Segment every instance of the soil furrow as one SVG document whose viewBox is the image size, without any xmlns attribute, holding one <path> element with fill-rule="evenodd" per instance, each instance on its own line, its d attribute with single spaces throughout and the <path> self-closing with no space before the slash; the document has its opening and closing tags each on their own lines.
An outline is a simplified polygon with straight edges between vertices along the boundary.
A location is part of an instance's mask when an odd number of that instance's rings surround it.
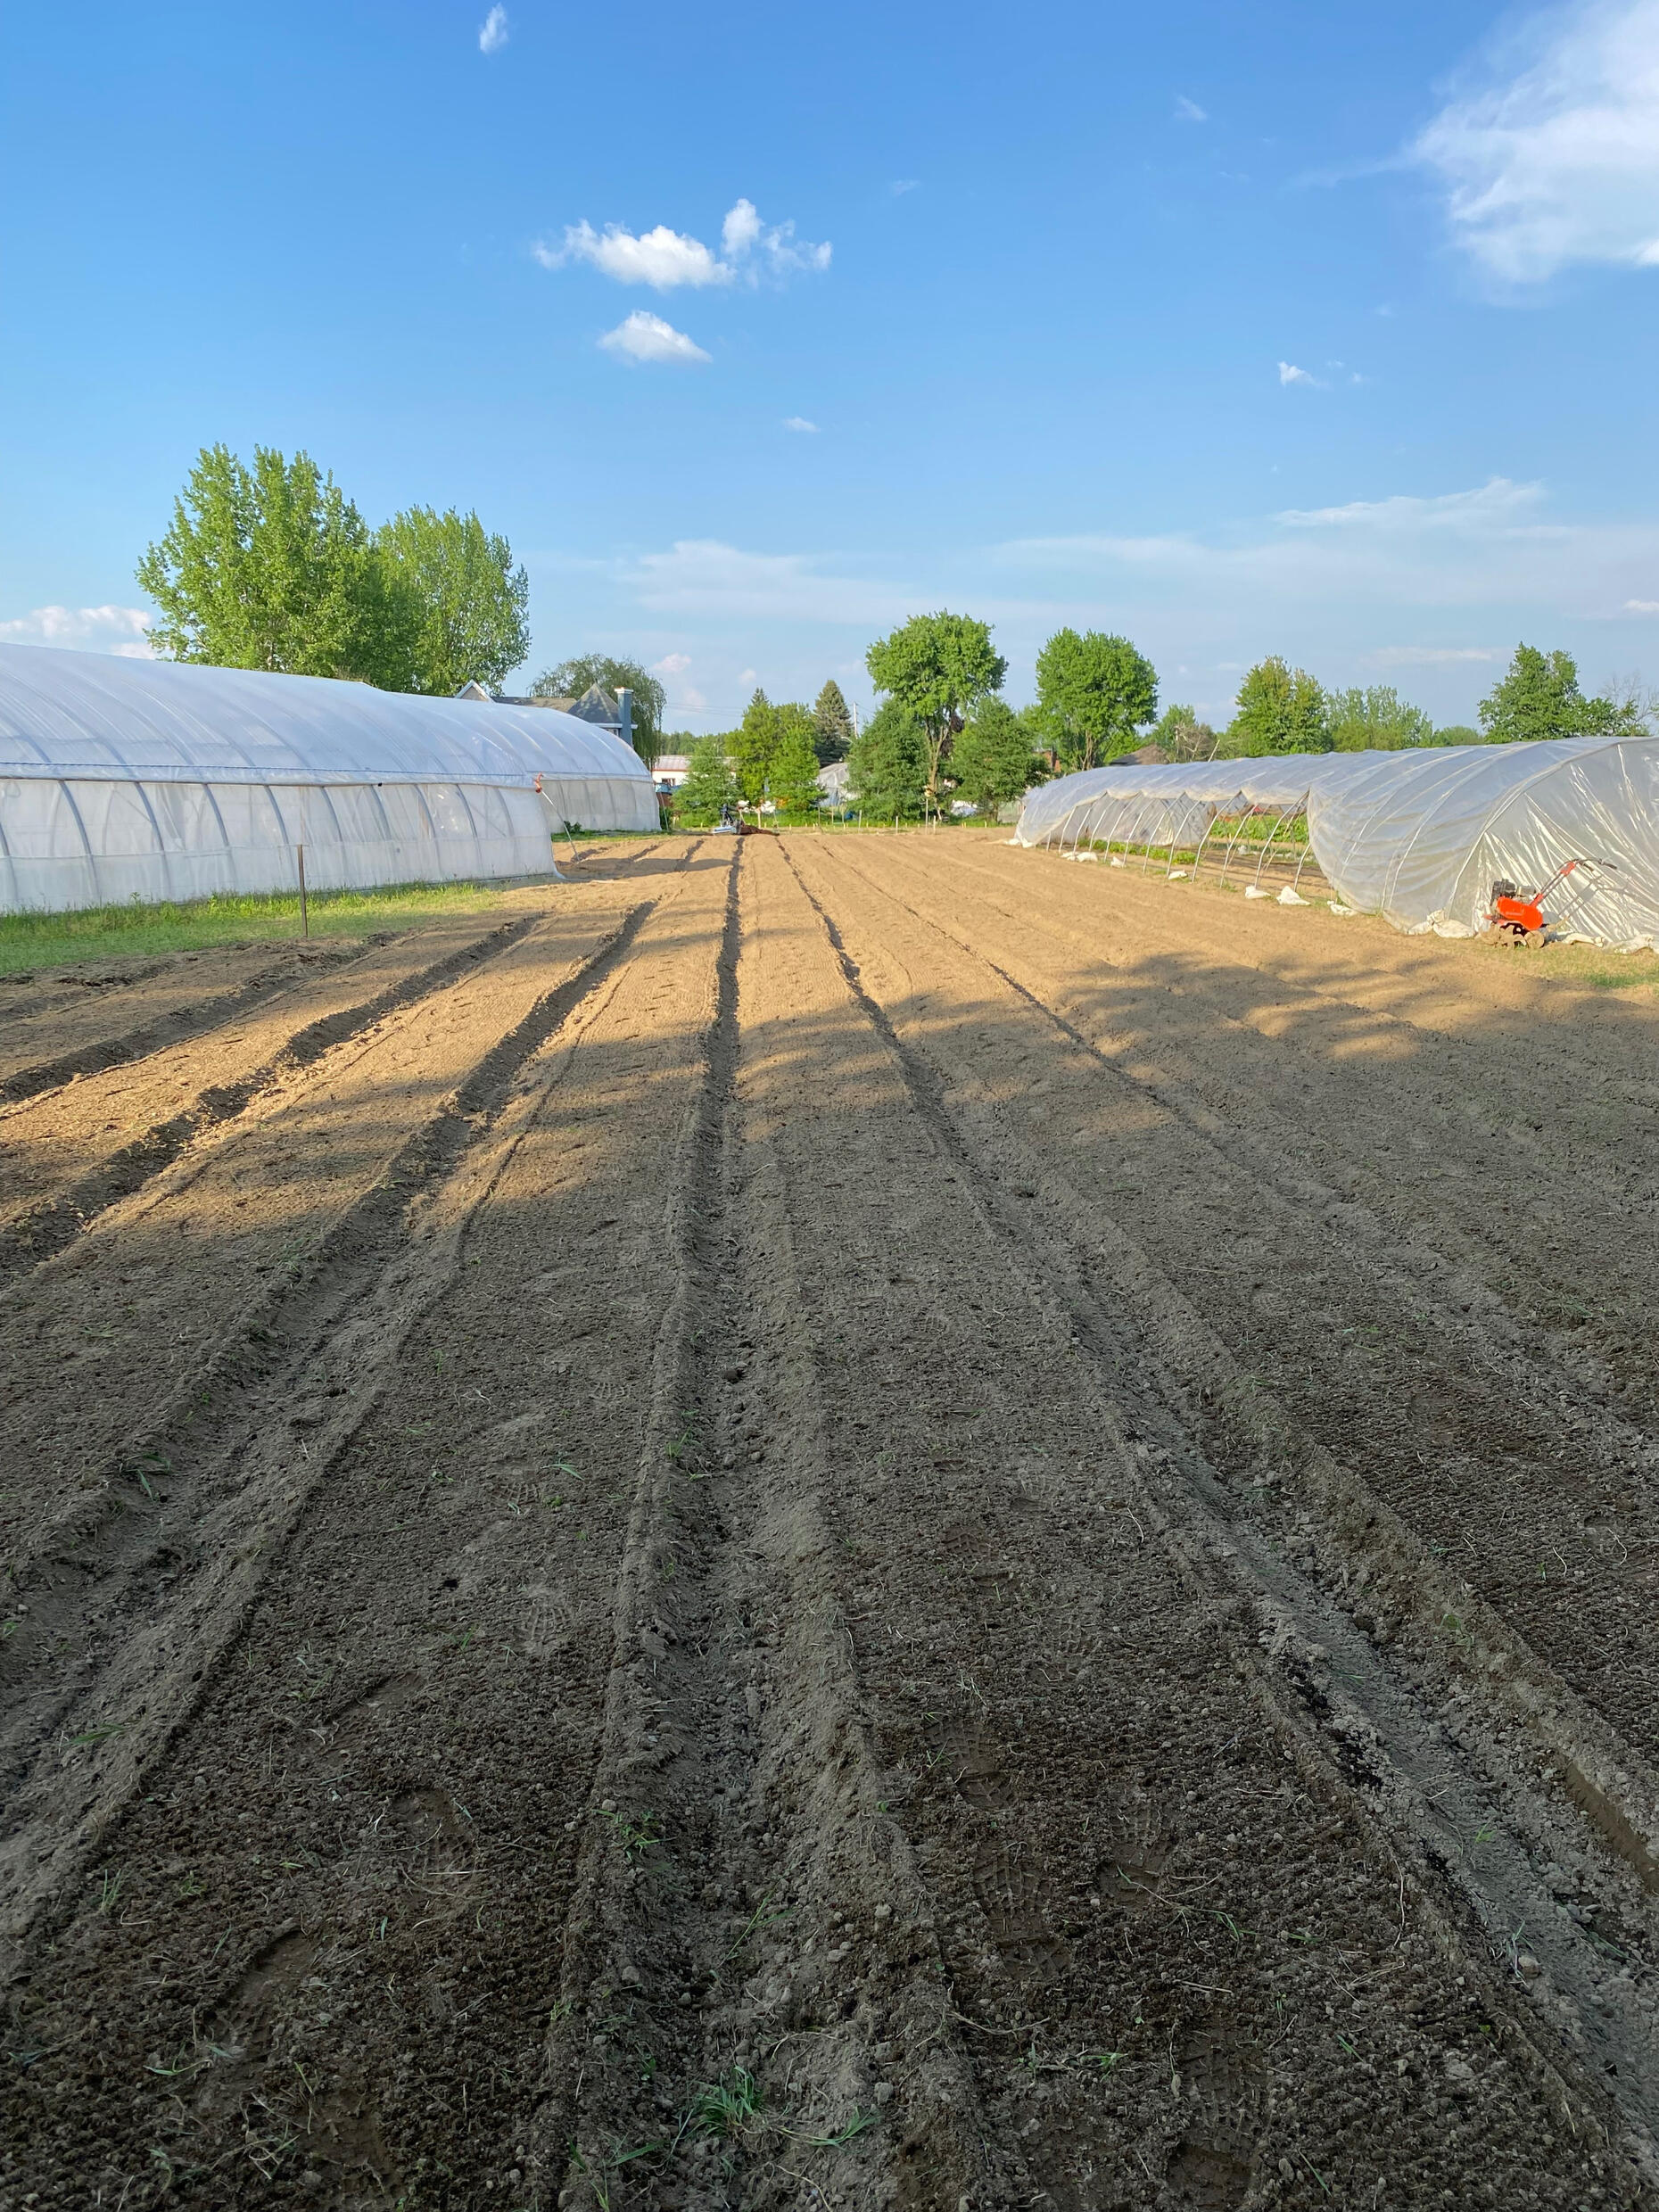
<svg viewBox="0 0 1659 2212">
<path fill-rule="evenodd" d="M 1608 1483 L 1636 1473 L 1630 1449 L 1590 1412 L 1548 1424 L 1546 1399 L 1534 1395 L 1530 1424 L 1514 1371 L 1471 1356 L 1434 1290 L 1431 1255 L 1417 1267 L 1374 1261 L 1363 1225 L 1343 1209 L 1341 1267 L 1331 1266 L 1331 1222 L 1320 1212 L 1303 1222 L 1292 1186 L 1244 1194 L 1259 1240 L 1253 1247 L 1221 1248 L 1193 1238 L 1193 1204 L 1168 1201 L 1170 1185 L 1204 1199 L 1231 1176 L 1234 1202 L 1249 1152 L 1168 1096 L 1144 1069 L 1127 1069 L 1026 985 L 946 930 L 953 945 L 1061 1031 L 1082 1056 L 1069 1083 L 1057 1058 L 1040 1104 L 1019 1094 L 1017 1047 L 975 1054 L 974 1068 L 945 1048 L 958 1083 L 985 1078 L 997 1118 L 1017 1126 L 1028 1156 L 1062 1180 L 1054 1202 L 1102 1251 L 1126 1231 L 1230 1348 L 1225 1373 L 1210 1359 L 1201 1387 L 1217 1385 L 1212 1446 L 1227 1452 L 1226 1425 L 1250 1435 L 1269 1480 L 1299 1427 L 1416 1529 L 1387 1528 L 1389 1548 L 1416 1581 L 1418 1622 L 1485 1694 L 1494 1671 L 1508 1713 L 1539 1738 L 1542 1764 L 1553 1760 L 1649 1886 L 1659 1874 L 1659 1783 L 1647 1764 L 1650 1734 L 1642 1687 L 1651 1665 L 1643 1615 L 1628 1605 L 1623 1581 L 1591 1591 L 1563 1574 L 1553 1605 L 1539 1597 L 1538 1561 L 1550 1543 L 1593 1555 Z M 1184 1123 L 1193 1141 L 1140 1190 L 1119 1182 L 1104 1206 L 1097 1184 L 1077 1187 L 1076 1144 L 1100 1128 L 1099 1073 L 1127 1082 Z M 1361 1389 L 1394 1407 L 1437 1391 L 1440 1402 L 1467 1407 L 1462 1453 L 1427 1459 L 1423 1444 L 1447 1445 L 1355 1399 Z M 1314 1476 L 1333 1515 L 1338 1554 L 1376 1572 L 1376 1515 L 1355 1515 L 1353 1487 L 1325 1465 Z M 1506 1498 L 1501 1523 L 1487 1510 L 1482 1582 L 1437 1564 L 1480 1498 L 1482 1508 L 1495 1489 Z M 1638 1556 L 1643 1528 L 1622 1488 L 1621 1544 Z M 1300 1275 L 1318 1288 L 1300 1313 L 1280 1288 Z M 1638 1726 L 1634 1748 L 1583 1706 L 1586 1693 L 1614 1723 Z M 1565 1457 L 1564 1427 L 1575 1443 L 1594 1436 L 1596 1457 Z M 930 932 L 941 927 L 884 887 L 881 891 Z M 1367 1449 L 1357 1462 L 1350 1438 L 1363 1427 Z M 1345 1348 L 1357 1342 L 1366 1349 L 1357 1373 Z M 1057 1107 L 1063 1128 L 1057 1148 L 1049 1117 Z"/>
<path fill-rule="evenodd" d="M 120 1065 L 234 1019 L 282 993 L 307 974 L 351 963 L 383 937 L 312 946 L 265 945 L 225 953 L 185 955 L 178 959 L 118 965 L 113 978 L 96 970 L 76 987 L 60 980 L 7 979 L 0 1041 L 0 1101 L 20 1102 L 81 1077 Z M 203 971 L 243 971 L 235 987 L 202 995 Z"/>
<path fill-rule="evenodd" d="M 1363 1201 L 1379 1219 L 1430 1239 L 1550 1343 L 1574 1399 L 1591 1395 L 1659 1437 L 1659 1387 L 1638 1319 L 1659 1292 L 1651 1225 L 1659 1215 L 1659 1191 L 1638 1136 L 1655 1133 L 1659 1087 L 1632 1073 L 1651 1057 L 1655 1025 L 1647 1005 L 1597 1003 L 1596 995 L 1544 984 L 1521 988 L 1501 963 L 1477 970 L 1478 1011 L 1467 998 L 1426 1021 L 1382 1005 L 1363 975 L 1351 998 L 1322 977 L 1312 958 L 1242 964 L 1240 937 L 1259 941 L 1268 924 L 1211 896 L 1188 903 L 1155 887 L 1132 886 L 1133 927 L 1075 892 L 1034 910 L 1027 891 L 998 886 L 974 918 L 1022 950 L 1039 938 L 1067 948 L 1058 962 L 1074 1015 L 1086 1030 L 1106 1023 L 1110 1044 L 1124 1058 L 1153 1051 L 1238 1121 L 1274 1101 L 1281 1157 L 1308 1162 L 1346 1199 Z M 962 868 L 992 883 L 997 872 L 972 861 L 945 871 L 925 857 L 911 874 L 953 900 Z M 1506 981 L 1534 1018 L 1500 1026 Z M 1193 921 L 1218 940 L 1212 961 L 1193 957 Z M 1309 1094 L 1331 1098 L 1334 1111 L 1308 1114 Z M 1501 1198 L 1487 1169 L 1501 1158 Z M 1254 1052 L 1217 1051 L 1249 1037 Z"/>
<path fill-rule="evenodd" d="M 1260 1622 L 1135 1531 L 1137 1464 L 1088 1353 L 1062 1339 L 976 1200 L 967 1163 L 904 1078 L 904 1052 L 856 976 L 847 977 L 866 1046 L 800 981 L 787 1183 L 806 1220 L 826 1386 L 854 1529 L 861 1673 L 887 1744 L 890 1797 L 937 1891 L 947 1960 L 1007 2189 L 1035 2183 L 1066 2206 L 1152 2201 L 1160 2175 L 1176 2191 L 1213 2183 L 1217 2203 L 1321 2201 L 1311 2175 L 1354 2191 L 1388 2170 L 1405 2201 L 1432 2201 L 1445 2173 L 1483 2189 L 1502 2157 L 1504 2201 L 1571 2201 L 1548 2146 L 1497 2148 L 1531 2097 L 1554 2094 L 1556 2114 L 1600 2101 L 1583 2082 L 1565 2096 L 1501 1987 L 1465 1957 L 1443 1962 L 1444 1921 L 1414 1887 L 1352 1793 L 1248 1685 Z M 1422 1987 L 1459 1969 L 1515 2074 L 1515 2102 L 1493 2082 L 1474 2137 L 1429 2086 L 1466 2062 L 1449 2049 L 1424 2068 L 1390 2038 L 1436 2018 L 1457 2037 L 1457 2018 Z M 1310 2100 L 1321 2045 L 1285 2017 L 1340 2001 L 1301 1982 L 1332 1969 L 1366 2019 L 1362 2036 L 1333 2032 L 1333 2064 L 1375 2068 L 1358 2102 L 1340 2077 Z M 1391 2081 L 1414 2083 L 1403 2109 L 1382 2086 L 1385 2047 Z M 879 1214 L 836 1195 L 880 1185 Z M 832 946 L 803 898 L 803 912 L 830 961 Z"/>
<path fill-rule="evenodd" d="M 649 908 L 642 904 L 483 1056 L 453 1097 L 409 1138 L 380 1181 L 332 1224 L 301 1279 L 282 1282 L 168 1406 L 55 1534 L 54 1554 L 21 1559 L 14 1586 L 26 1633 L 12 1638 L 4 1736 L 9 1784 L 0 1875 L 7 1888 L 7 1931 L 21 1934 L 75 1867 L 86 1863 L 240 1626 L 274 1549 L 281 1546 L 378 1396 L 403 1337 L 452 1275 L 463 1224 L 518 1142 L 525 1107 L 515 1091 L 521 1070 L 622 961 Z M 492 1126 L 509 1102 L 515 1109 L 502 1134 Z"/>
<path fill-rule="evenodd" d="M 78 2169 L 111 2192 L 154 2192 L 156 2145 L 177 2202 L 265 2202 L 326 2186 L 330 2203 L 475 2205 L 489 2189 L 529 2195 L 539 2074 L 606 1686 L 606 1652 L 588 1630 L 607 1606 L 619 1562 L 650 1351 L 670 1274 L 659 1196 L 697 1068 L 696 1008 L 715 952 L 720 915 L 698 872 L 662 900 L 575 1015 L 525 1063 L 468 1173 L 420 1201 L 408 1259 L 387 1269 L 387 1296 L 359 1339 L 319 1346 L 315 1388 L 343 1383 L 359 1398 L 342 1438 L 305 1432 L 334 1461 L 285 1536 L 276 1532 L 230 1663 L 216 1667 L 101 1850 L 70 1913 L 32 1953 L 13 1999 L 14 2032 L 43 2052 L 16 2092 L 13 2175 L 50 2174 L 56 2130 L 78 2137 Z M 95 2027 L 112 1976 L 138 1997 L 110 2035 Z"/>
<path fill-rule="evenodd" d="M 352 1204 L 387 1176 L 399 1151 L 445 1110 L 483 1054 L 595 955 L 623 910 L 622 901 L 547 916 L 483 970 L 433 992 L 339 1046 L 286 1085 L 275 1085 L 235 1123 L 203 1141 L 132 1197 L 107 1209 L 83 1236 L 0 1298 L 6 1350 L 5 1412 L 12 1485 L 4 1506 L 7 1525 L 29 1531 L 33 1547 L 62 1521 L 65 1488 L 102 1486 L 101 1469 L 142 1446 L 160 1405 L 186 1394 L 229 1335 L 233 1315 L 255 1316 L 288 1278 L 302 1279 L 315 1250 Z"/>
<path fill-rule="evenodd" d="M 929 1063 L 936 1049 L 894 1032 L 920 1109 L 975 1182 L 983 1203 L 1034 1282 L 1057 1300 L 1054 1317 L 1100 1365 L 1118 1401 L 1130 1404 L 1143 1471 L 1192 1558 L 1202 1555 L 1267 1622 L 1281 1706 L 1305 1713 L 1340 1771 L 1359 1786 L 1393 1843 L 1433 1887 L 1437 1871 L 1473 1908 L 1495 1956 L 1525 1991 L 1550 2037 L 1561 2033 L 1623 2111 L 1652 2177 L 1658 2180 L 1659 2049 L 1647 2002 L 1656 1928 L 1630 1882 L 1614 1885 L 1617 1902 L 1638 1922 L 1641 1971 L 1632 1982 L 1629 1958 L 1557 1909 L 1556 1897 L 1600 1888 L 1570 1812 L 1540 1800 L 1531 1773 L 1503 1754 L 1498 1731 L 1447 1721 L 1443 1688 L 1381 1647 L 1253 1522 L 1194 1446 L 1172 1407 L 1195 1402 L 1191 1368 L 1163 1403 L 1135 1375 L 1122 1340 L 1044 1204 L 1009 1205 L 1008 1157 L 973 1140 L 946 1101 L 946 1080 Z M 1176 1333 L 1191 1333 L 1193 1320 L 1142 1272 L 1125 1289 L 1141 1306 L 1161 1301 Z M 1528 1930 L 1530 1978 L 1517 1968 L 1517 1928 Z M 1069 1191 L 1061 1217 L 1087 1201 Z M 1616 1761 L 1603 1752 L 1603 1770 L 1617 1774 Z"/>
<path fill-rule="evenodd" d="M 1636 1753 L 1659 1575 L 1647 1350 L 1548 1316 L 1647 1199 L 1617 1165 L 1646 1125 L 1645 1019 L 1474 955 L 938 836 L 607 846 L 585 885 L 510 895 L 531 926 L 446 984 L 408 938 L 204 1035 L 14 1110 L 10 1126 L 96 1140 L 87 1177 L 186 1106 L 271 1069 L 300 1029 L 409 978 L 407 1003 L 309 1047 L 0 1296 L 8 1435 L 0 1508 L 29 1582 L 0 1614 L 9 1734 L 0 2203 L 429 2212 L 1324 2212 L 1332 2203 L 1587 2211 L 1659 2204 L 1658 1784 Z M 1487 1135 L 1584 1036 L 1587 1093 L 1496 1153 Z M 180 994 L 161 973 L 132 984 L 124 1036 Z M 261 972 L 231 956 L 191 971 L 219 994 Z M 1616 1304 L 1655 1268 L 1619 1253 Z"/>
<path fill-rule="evenodd" d="M 845 1620 L 823 1585 L 832 1550 L 821 1505 L 825 1473 L 812 1366 L 794 1302 L 786 1212 L 765 1137 L 748 1125 L 740 1095 L 739 999 L 755 986 L 739 898 L 748 869 L 734 866 L 704 1093 L 689 1139 L 681 1217 L 682 1292 L 666 1319 L 614 1642 L 612 1704 L 552 2055 L 559 2133 L 573 2143 L 563 2201 L 668 2206 L 886 2201 L 896 2190 L 949 2186 L 951 2202 L 985 2179 L 927 1908 L 906 1851 L 879 1807 L 880 1774 L 850 1680 Z M 896 2106 L 878 2078 L 896 2046 L 921 2053 L 928 2095 Z"/>
<path fill-rule="evenodd" d="M 139 1190 L 202 1136 L 242 1116 L 256 1098 L 310 1069 L 332 1050 L 506 950 L 534 926 L 534 915 L 484 929 L 469 929 L 458 945 L 447 930 L 434 947 L 430 932 L 358 962 L 344 978 L 318 979 L 304 991 L 285 991 L 262 1021 L 151 1054 L 140 1071 L 123 1066 L 120 1081 L 78 1082 L 67 1094 L 39 1098 L 0 1120 L 8 1201 L 0 1213 L 0 1282 L 39 1264 L 67 1246 L 103 1209 Z"/>
</svg>

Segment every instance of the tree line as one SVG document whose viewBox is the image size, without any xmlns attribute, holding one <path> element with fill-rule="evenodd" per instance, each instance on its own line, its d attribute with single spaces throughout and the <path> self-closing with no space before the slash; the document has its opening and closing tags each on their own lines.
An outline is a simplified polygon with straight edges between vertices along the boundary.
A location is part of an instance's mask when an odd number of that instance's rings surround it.
<svg viewBox="0 0 1659 2212">
<path fill-rule="evenodd" d="M 1522 645 L 1479 710 L 1479 725 L 1440 726 L 1387 685 L 1327 689 L 1308 672 L 1271 655 L 1244 674 L 1229 723 L 1217 731 L 1184 704 L 1160 710 L 1157 674 L 1151 662 L 1127 637 L 1065 628 L 1050 638 L 1036 658 L 1036 700 L 1016 711 L 1001 697 L 1007 669 L 986 623 L 943 611 L 913 618 L 869 647 L 865 663 L 882 704 L 846 750 L 849 782 L 860 810 L 878 820 L 913 819 L 963 806 L 989 816 L 1052 774 L 1094 767 L 1148 746 L 1172 761 L 1637 733 L 1654 725 L 1655 700 L 1634 681 L 1586 696 L 1571 655 Z M 816 809 L 806 782 L 807 747 L 816 739 L 821 763 L 829 699 L 846 727 L 845 700 L 831 682 L 814 708 L 773 706 L 757 691 L 739 730 L 697 740 L 676 813 L 689 824 L 715 819 L 723 806 L 771 801 L 785 816 Z"/>
<path fill-rule="evenodd" d="M 1229 722 L 1217 731 L 1184 704 L 1160 708 L 1156 670 L 1127 637 L 1061 628 L 1036 656 L 1036 699 L 1017 711 L 1002 696 L 1008 667 L 984 621 L 943 610 L 914 617 L 869 646 L 865 663 L 881 705 L 861 732 L 833 679 L 811 707 L 755 693 L 737 730 L 696 740 L 676 812 L 688 822 L 715 820 L 725 806 L 768 805 L 788 819 L 817 812 L 819 769 L 843 758 L 862 808 L 879 818 L 913 818 L 963 805 L 990 815 L 1050 774 L 1097 765 L 1150 743 L 1172 760 L 1633 733 L 1655 726 L 1655 698 L 1633 681 L 1587 696 L 1571 655 L 1523 645 L 1479 709 L 1479 726 L 1440 727 L 1388 686 L 1327 689 L 1308 672 L 1270 655 L 1244 674 Z M 359 680 L 390 689 L 450 697 L 471 680 L 494 690 L 529 652 L 528 580 L 503 537 L 487 532 L 475 514 L 413 506 L 371 530 L 353 500 L 308 456 L 255 447 L 251 468 L 221 443 L 201 450 L 161 538 L 147 549 L 136 574 L 160 612 L 151 637 L 159 653 L 179 660 Z M 648 763 L 676 742 L 662 730 L 667 702 L 662 682 L 634 660 L 589 653 L 561 662 L 535 681 L 537 697 L 578 697 L 591 685 L 632 690 L 634 746 Z"/>
</svg>

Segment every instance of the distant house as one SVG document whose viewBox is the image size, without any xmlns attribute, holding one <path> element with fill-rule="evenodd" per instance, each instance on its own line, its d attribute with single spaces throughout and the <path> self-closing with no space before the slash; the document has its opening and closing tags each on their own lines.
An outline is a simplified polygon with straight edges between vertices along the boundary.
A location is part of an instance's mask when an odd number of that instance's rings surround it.
<svg viewBox="0 0 1659 2212">
<path fill-rule="evenodd" d="M 507 706 L 551 709 L 567 713 L 631 743 L 631 715 L 625 714 L 619 698 L 595 684 L 577 698 L 546 696 L 522 696 L 491 693 L 475 680 L 461 687 L 455 696 L 458 698 Z"/>
<path fill-rule="evenodd" d="M 853 804 L 854 795 L 850 788 L 847 763 L 843 761 L 831 763 L 818 770 L 816 780 L 821 795 L 820 805 L 826 807 L 839 808 Z"/>
<path fill-rule="evenodd" d="M 653 775 L 659 792 L 673 791 L 684 784 L 689 773 L 689 756 L 682 754 L 664 754 L 659 755 L 653 767 Z"/>
</svg>

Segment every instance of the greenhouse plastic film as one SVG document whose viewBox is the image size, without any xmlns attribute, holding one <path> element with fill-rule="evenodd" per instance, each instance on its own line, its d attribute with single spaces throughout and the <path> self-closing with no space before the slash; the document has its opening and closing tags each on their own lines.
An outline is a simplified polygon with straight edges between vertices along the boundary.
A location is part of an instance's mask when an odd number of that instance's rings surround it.
<svg viewBox="0 0 1659 2212">
<path fill-rule="evenodd" d="M 303 845 L 308 882 L 318 889 L 542 873 L 550 866 L 550 835 L 567 823 L 592 829 L 654 830 L 659 815 L 649 770 L 612 734 L 559 711 L 399 696 L 346 682 L 141 662 L 32 647 L 0 647 L 0 909 L 42 909 L 293 888 Z"/>
<path fill-rule="evenodd" d="M 1659 739 L 1645 737 L 1309 755 L 1097 769 L 1059 779 L 1028 795 L 1014 835 L 1025 846 L 1093 835 L 1095 818 L 1132 824 L 1135 805 L 1161 802 L 1145 842 L 1196 841 L 1173 811 L 1182 800 L 1215 813 L 1305 809 L 1312 855 L 1344 905 L 1384 914 L 1399 929 L 1472 935 L 1482 926 L 1496 879 L 1538 887 L 1567 858 L 1603 863 L 1571 879 L 1572 930 L 1603 943 L 1659 942 Z M 1553 904 L 1564 912 L 1570 894 L 1564 890 Z"/>
</svg>

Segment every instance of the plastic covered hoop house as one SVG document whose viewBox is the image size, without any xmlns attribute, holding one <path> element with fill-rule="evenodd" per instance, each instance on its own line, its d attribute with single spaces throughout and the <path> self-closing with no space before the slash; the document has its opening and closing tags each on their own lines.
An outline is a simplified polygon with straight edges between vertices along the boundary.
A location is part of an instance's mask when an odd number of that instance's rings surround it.
<svg viewBox="0 0 1659 2212">
<path fill-rule="evenodd" d="M 28 646 L 0 646 L 0 911 L 42 910 L 293 888 L 302 845 L 308 885 L 318 889 L 548 873 L 551 836 L 566 821 L 591 829 L 655 830 L 659 812 L 648 766 L 612 734 L 563 712 L 385 693 L 354 682 L 145 661 Z"/>
<path fill-rule="evenodd" d="M 1632 737 L 1349 754 L 1306 755 L 1098 769 L 1060 778 L 1028 795 L 1014 835 L 1026 846 L 1086 839 L 1155 846 L 1196 844 L 1217 818 L 1259 809 L 1306 813 L 1309 845 L 1326 879 L 1346 905 L 1382 914 L 1400 930 L 1472 934 L 1482 926 L 1496 879 L 1540 885 L 1569 857 L 1600 863 L 1571 919 L 1573 931 L 1607 944 L 1659 943 L 1659 738 Z"/>
</svg>

